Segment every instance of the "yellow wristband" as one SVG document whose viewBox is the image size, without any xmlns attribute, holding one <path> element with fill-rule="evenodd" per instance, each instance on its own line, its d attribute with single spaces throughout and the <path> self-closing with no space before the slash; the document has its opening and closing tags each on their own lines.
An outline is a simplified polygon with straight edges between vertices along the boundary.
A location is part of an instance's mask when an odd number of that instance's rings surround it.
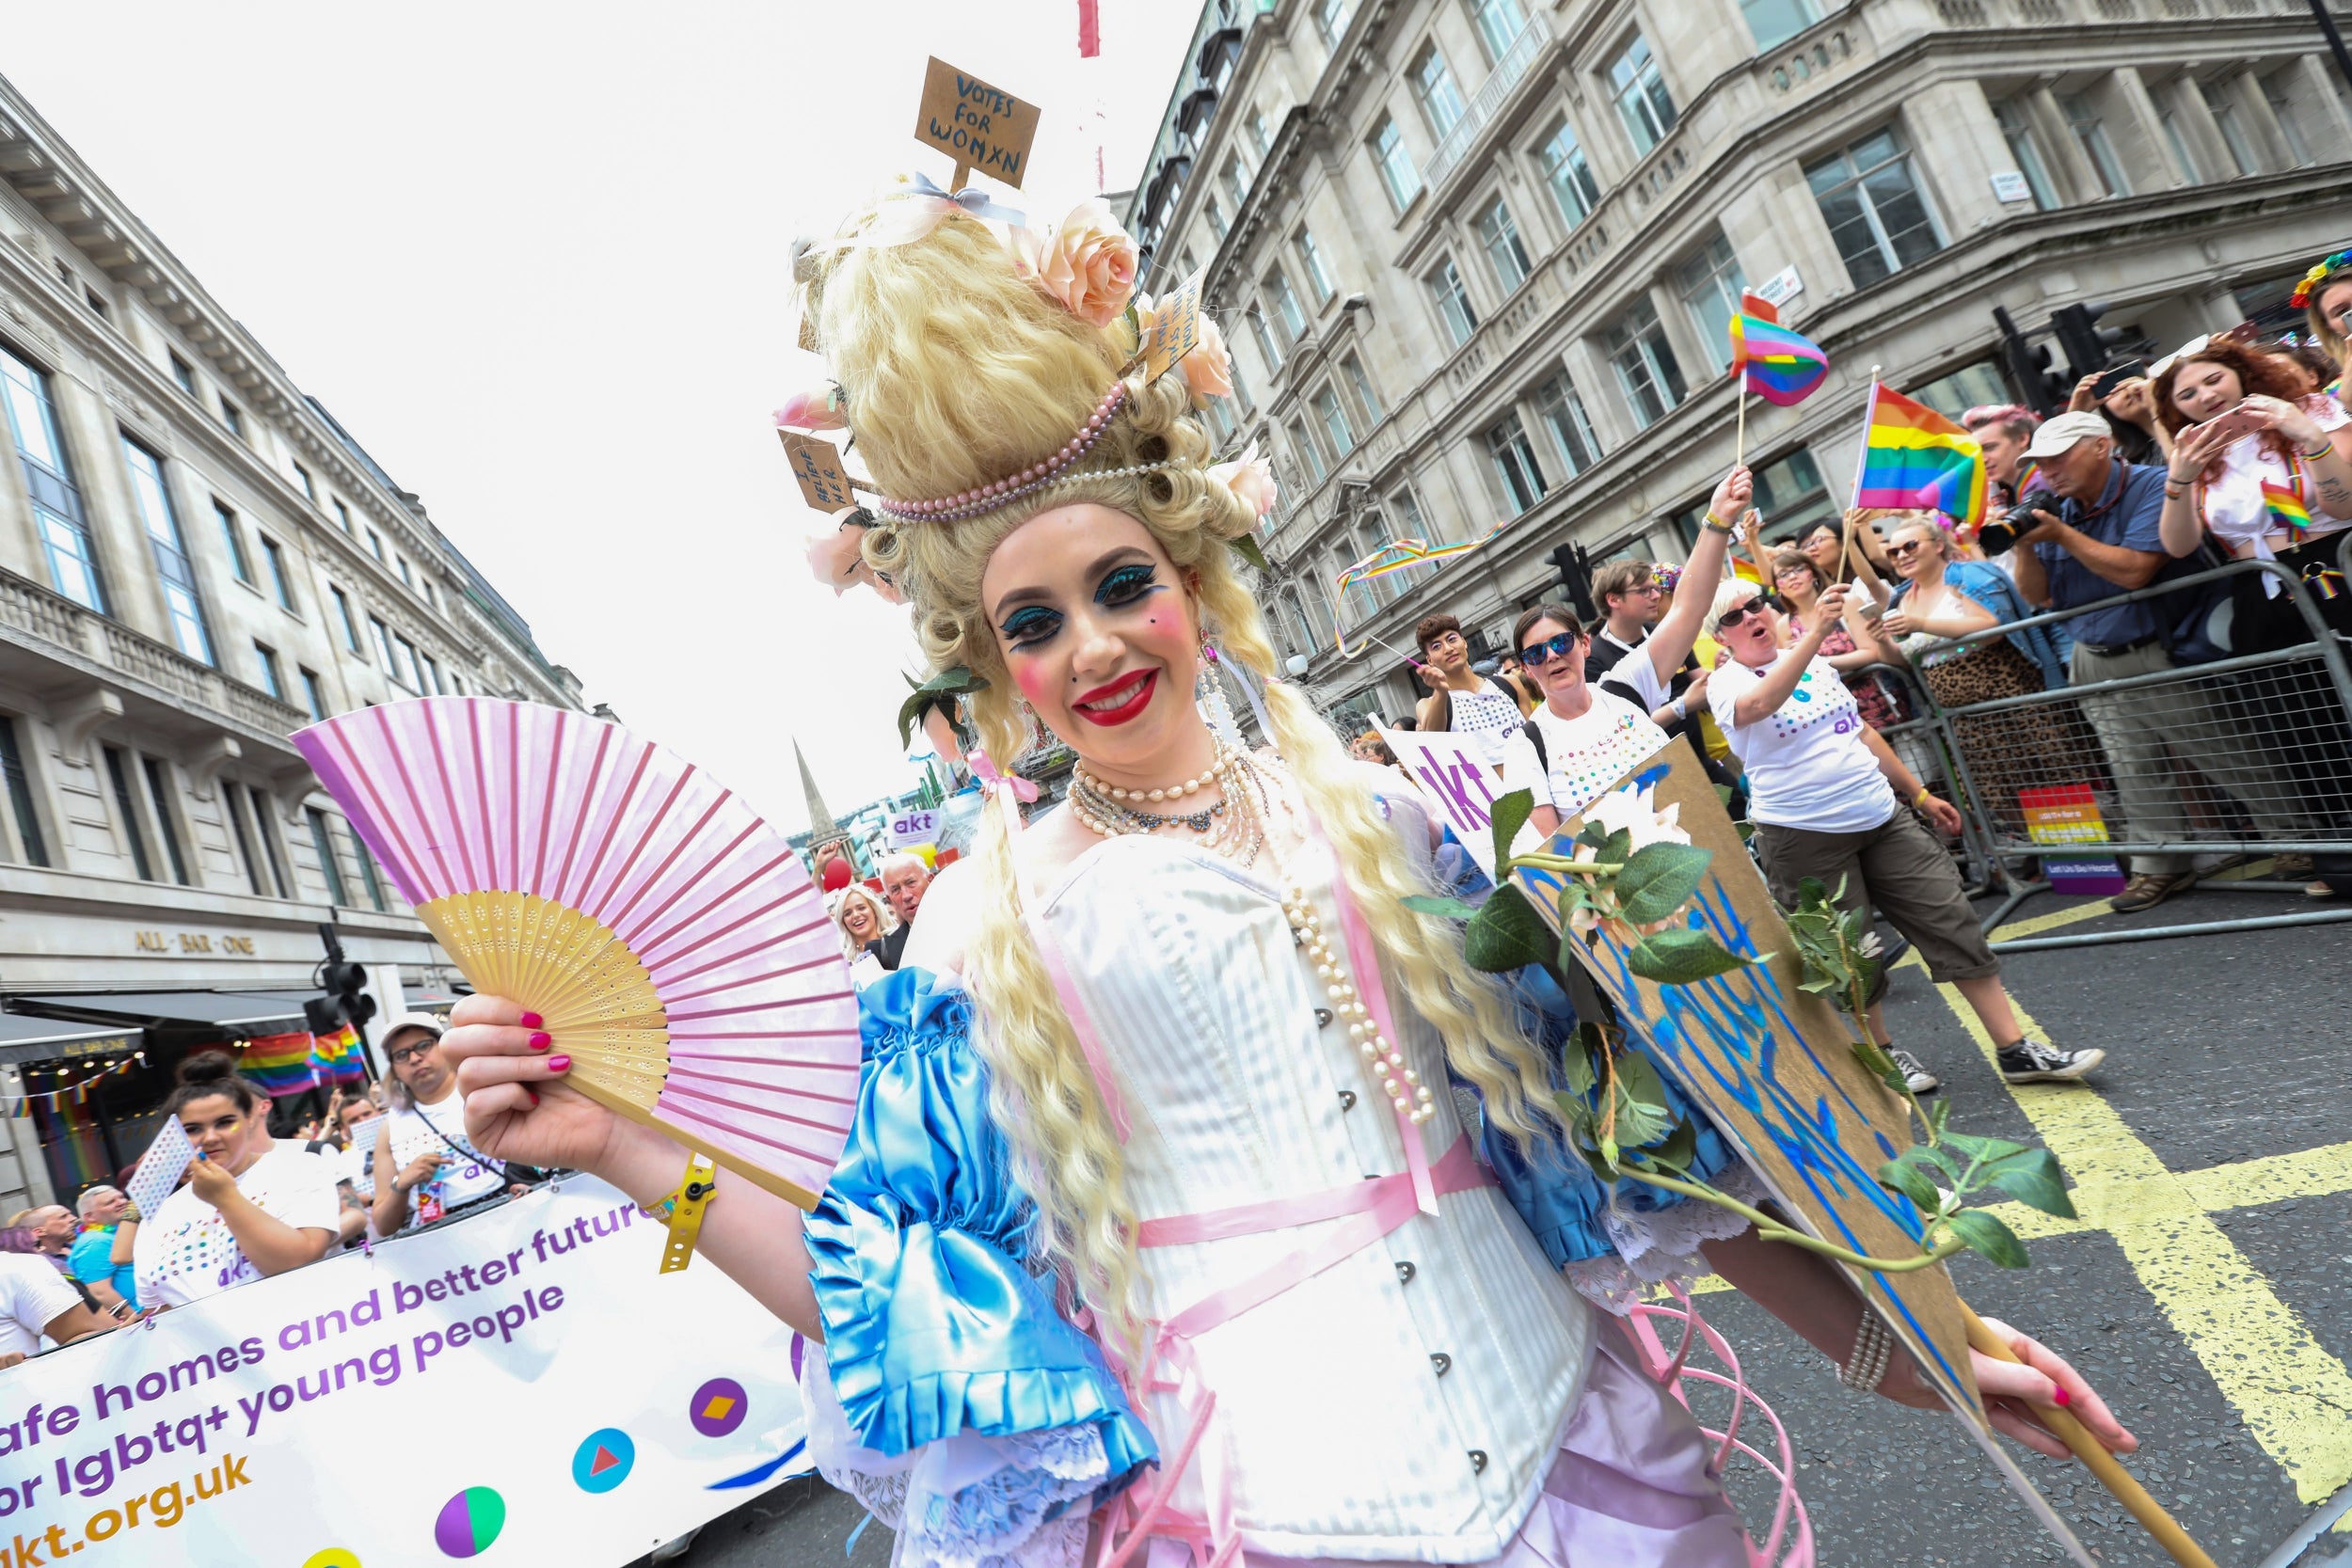
<svg viewBox="0 0 2352 1568">
<path fill-rule="evenodd" d="M 1703 527 L 1728 537 L 1735 531 L 1732 527 L 1724 523 L 1709 511 L 1703 515 Z"/>
<path fill-rule="evenodd" d="M 1931 797 L 1932 792 L 1931 787 L 1923 784 L 1917 793 L 1912 798 L 1911 804 L 1915 807 L 1919 806 Z"/>
</svg>

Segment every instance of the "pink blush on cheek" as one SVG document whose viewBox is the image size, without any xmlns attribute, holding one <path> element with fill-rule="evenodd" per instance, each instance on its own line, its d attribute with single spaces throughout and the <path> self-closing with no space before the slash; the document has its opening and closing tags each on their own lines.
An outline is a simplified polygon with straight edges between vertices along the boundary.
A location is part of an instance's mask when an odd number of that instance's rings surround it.
<svg viewBox="0 0 2352 1568">
<path fill-rule="evenodd" d="M 1016 663 L 1010 672 L 1017 687 L 1033 707 L 1044 702 L 1047 682 L 1035 660 L 1024 660 Z"/>
</svg>

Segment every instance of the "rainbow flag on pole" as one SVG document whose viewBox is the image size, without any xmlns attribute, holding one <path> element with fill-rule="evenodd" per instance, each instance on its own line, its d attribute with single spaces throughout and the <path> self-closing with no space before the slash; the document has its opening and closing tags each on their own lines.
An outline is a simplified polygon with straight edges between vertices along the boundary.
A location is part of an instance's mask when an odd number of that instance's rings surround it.
<svg viewBox="0 0 2352 1568">
<path fill-rule="evenodd" d="M 1811 393 L 1825 378 L 1828 367 L 1824 351 L 1799 333 L 1742 311 L 1730 317 L 1731 372 L 1744 377 L 1747 389 L 1779 406 L 1794 405 Z"/>
<path fill-rule="evenodd" d="M 1874 382 L 1867 415 L 1862 464 L 1858 471 L 1853 504 L 1859 507 L 1937 510 L 1953 518 L 1963 530 L 1974 531 L 1984 519 L 1987 499 L 1987 478 L 1979 444 L 1964 428 L 1930 408 Z"/>
<path fill-rule="evenodd" d="M 2285 529 L 2297 537 L 2311 530 L 2311 515 L 2301 494 L 2298 473 L 2296 484 L 2282 485 L 2265 479 L 2260 484 L 2269 520 L 2276 527 Z"/>
<path fill-rule="evenodd" d="M 318 1079 L 312 1061 L 314 1043 L 310 1033 L 306 1030 L 252 1038 L 242 1043 L 238 1063 L 240 1073 L 272 1098 L 283 1098 L 307 1092 L 317 1085 Z"/>
</svg>

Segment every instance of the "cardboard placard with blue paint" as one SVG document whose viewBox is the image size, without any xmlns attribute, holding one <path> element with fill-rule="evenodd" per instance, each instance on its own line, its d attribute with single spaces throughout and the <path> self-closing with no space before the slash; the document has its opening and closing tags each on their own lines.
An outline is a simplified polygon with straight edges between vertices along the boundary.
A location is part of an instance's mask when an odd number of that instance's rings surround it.
<svg viewBox="0 0 2352 1568">
<path fill-rule="evenodd" d="M 1855 1059 L 1850 1029 L 1829 1003 L 1804 990 L 1794 942 L 1705 770 L 1686 741 L 1676 739 L 1607 792 L 1646 791 L 1656 812 L 1678 806 L 1677 827 L 1714 859 L 1685 917 L 1733 954 L 1761 960 L 1699 983 L 1665 987 L 1631 973 L 1629 945 L 1603 927 L 1578 953 L 1624 1026 L 1734 1144 L 1792 1223 L 1819 1237 L 1878 1259 L 1912 1257 L 1921 1250 L 1921 1219 L 1905 1198 L 1881 1185 L 1874 1173 L 1914 1142 L 1902 1101 Z M 1841 1266 L 1947 1400 L 1983 1428 L 1983 1409 L 1974 1382 L 1961 1302 L 1944 1264 L 1893 1275 Z M 1561 877 L 1525 868 L 1513 875 L 1553 930 L 1560 930 Z M 1573 856 L 1583 816 L 1565 823 L 1544 848 L 1551 854 Z"/>
</svg>

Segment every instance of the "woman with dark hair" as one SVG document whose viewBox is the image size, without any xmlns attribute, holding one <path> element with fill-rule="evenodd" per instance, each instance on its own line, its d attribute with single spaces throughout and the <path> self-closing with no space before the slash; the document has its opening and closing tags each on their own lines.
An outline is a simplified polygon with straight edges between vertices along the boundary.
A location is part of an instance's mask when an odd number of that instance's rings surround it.
<svg viewBox="0 0 2352 1568">
<path fill-rule="evenodd" d="M 240 1075 L 229 1053 L 212 1050 L 192 1054 L 177 1069 L 178 1086 L 167 1101 L 164 1115 L 176 1118 L 198 1152 L 186 1183 L 167 1197 L 137 1229 L 133 1259 L 140 1306 L 182 1307 L 256 1278 L 281 1274 L 319 1260 L 339 1236 L 337 1173 L 329 1163 L 269 1136 L 266 1098 Z"/>
</svg>

